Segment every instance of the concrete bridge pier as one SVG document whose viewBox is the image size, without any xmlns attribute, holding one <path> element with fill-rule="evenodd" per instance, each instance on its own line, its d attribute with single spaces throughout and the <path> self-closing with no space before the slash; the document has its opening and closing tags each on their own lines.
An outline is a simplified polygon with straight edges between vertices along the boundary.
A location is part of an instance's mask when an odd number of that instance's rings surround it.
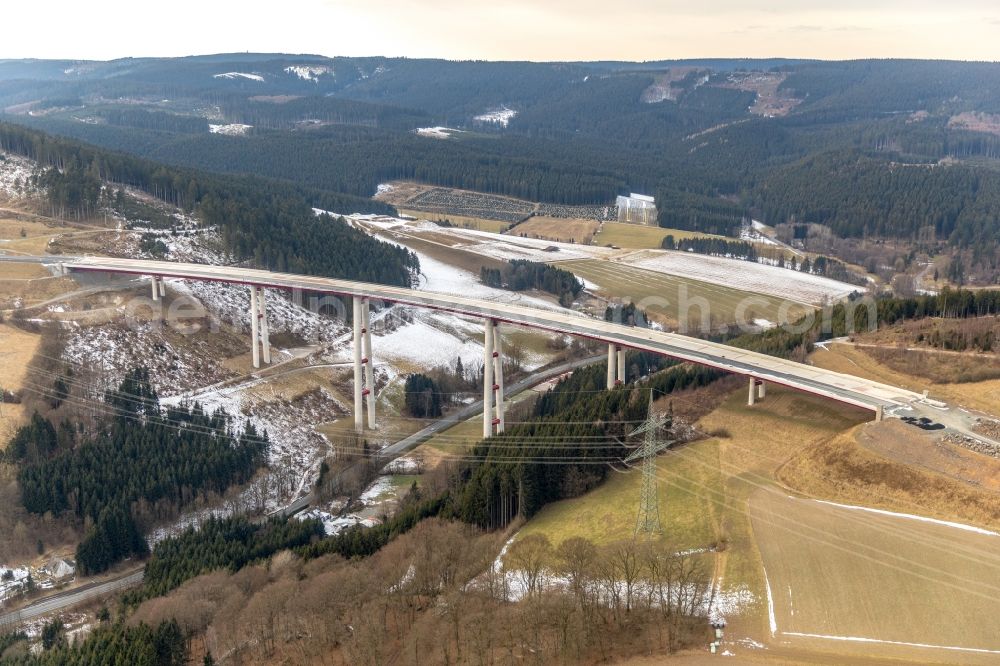
<svg viewBox="0 0 1000 666">
<path fill-rule="evenodd" d="M 483 370 L 483 437 L 488 438 L 494 434 L 494 425 L 498 434 L 503 432 L 505 421 L 503 391 L 503 378 L 501 344 L 498 323 L 492 319 L 486 319 L 485 324 Z"/>
<path fill-rule="evenodd" d="M 622 347 L 613 343 L 609 343 L 608 348 L 607 390 L 610 390 L 616 386 L 624 383 L 625 379 L 625 353 Z"/>
<path fill-rule="evenodd" d="M 152 298 L 154 302 L 159 302 L 161 294 L 165 292 L 165 287 L 161 289 L 162 280 L 156 276 L 151 276 L 151 286 Z"/>
<path fill-rule="evenodd" d="M 489 438 L 492 434 L 493 387 L 494 379 L 493 347 L 494 341 L 492 320 L 486 319 L 485 326 L 483 368 L 483 438 Z"/>
<path fill-rule="evenodd" d="M 614 388 L 617 375 L 616 370 L 616 345 L 609 343 L 608 346 L 607 373 L 607 381 L 606 385 L 608 390 Z"/>
<path fill-rule="evenodd" d="M 374 428 L 375 420 L 374 413 L 373 370 L 370 358 L 371 341 L 370 332 L 370 310 L 367 298 L 353 296 L 352 301 L 354 392 L 354 407 L 355 429 L 358 434 L 364 433 L 364 404 L 367 397 L 369 427 Z"/>
<path fill-rule="evenodd" d="M 261 357 L 265 365 L 271 363 L 271 355 L 269 339 L 269 333 L 266 314 L 266 305 L 263 287 L 251 286 L 250 311 L 252 347 L 252 361 L 254 369 L 259 369 L 261 365 Z"/>
<path fill-rule="evenodd" d="M 766 395 L 766 385 L 764 381 L 751 376 L 749 380 L 748 406 L 753 406 L 757 400 L 764 399 Z"/>
<path fill-rule="evenodd" d="M 261 287 L 257 287 L 258 293 L 258 309 L 259 331 L 262 349 L 263 362 L 266 366 L 271 364 L 271 352 L 270 348 L 265 296 L 265 290 Z"/>
<path fill-rule="evenodd" d="M 252 364 L 255 369 L 260 367 L 260 345 L 259 347 L 260 333 L 259 329 L 260 325 L 258 298 L 258 291 L 256 286 L 251 286 L 250 312 L 251 326 L 252 354 Z"/>
<path fill-rule="evenodd" d="M 361 307 L 362 315 L 362 332 L 363 338 L 362 361 L 365 377 L 365 388 L 361 391 L 367 400 L 368 424 L 369 429 L 375 429 L 376 425 L 375 418 L 375 392 L 374 369 L 371 334 L 370 302 L 368 298 L 363 298 Z"/>
<path fill-rule="evenodd" d="M 495 413 L 494 423 L 496 426 L 497 433 L 502 433 L 505 428 L 504 378 L 503 373 L 502 341 L 500 333 L 500 328 L 497 322 L 493 321 L 489 327 L 492 328 L 493 342 L 493 347 L 492 359 L 494 366 Z"/>
</svg>

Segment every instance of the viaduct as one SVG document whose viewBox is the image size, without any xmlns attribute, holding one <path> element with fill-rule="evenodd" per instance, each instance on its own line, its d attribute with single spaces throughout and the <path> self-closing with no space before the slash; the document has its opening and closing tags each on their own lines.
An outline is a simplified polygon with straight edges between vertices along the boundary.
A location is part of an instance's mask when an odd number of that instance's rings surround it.
<svg viewBox="0 0 1000 666">
<path fill-rule="evenodd" d="M 764 397 L 766 382 L 781 385 L 873 411 L 875 420 L 881 420 L 885 411 L 913 404 L 925 396 L 904 389 L 771 356 L 677 334 L 600 321 L 572 312 L 497 303 L 482 299 L 382 285 L 234 267 L 114 258 L 84 257 L 61 263 L 65 271 L 150 276 L 154 301 L 165 295 L 164 278 L 246 285 L 251 291 L 250 313 L 254 368 L 271 362 L 264 289 L 322 293 L 350 299 L 353 306 L 354 410 L 356 430 L 364 431 L 364 412 L 368 412 L 368 428 L 375 428 L 375 406 L 372 338 L 370 328 L 370 301 L 375 300 L 449 312 L 484 320 L 484 359 L 483 437 L 505 430 L 504 387 L 500 325 L 516 325 L 596 340 L 607 344 L 607 387 L 611 388 L 625 379 L 625 349 L 646 351 L 748 377 L 748 404 Z"/>
</svg>

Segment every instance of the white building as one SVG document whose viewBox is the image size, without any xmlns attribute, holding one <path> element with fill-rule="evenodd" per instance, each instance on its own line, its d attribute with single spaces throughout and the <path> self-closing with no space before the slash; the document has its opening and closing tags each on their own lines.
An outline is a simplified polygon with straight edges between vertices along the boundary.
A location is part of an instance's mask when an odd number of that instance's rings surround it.
<svg viewBox="0 0 1000 666">
<path fill-rule="evenodd" d="M 647 225 L 656 225 L 656 209 L 654 197 L 630 192 L 629 196 L 618 196 L 616 202 L 618 210 L 618 222 Z"/>
</svg>

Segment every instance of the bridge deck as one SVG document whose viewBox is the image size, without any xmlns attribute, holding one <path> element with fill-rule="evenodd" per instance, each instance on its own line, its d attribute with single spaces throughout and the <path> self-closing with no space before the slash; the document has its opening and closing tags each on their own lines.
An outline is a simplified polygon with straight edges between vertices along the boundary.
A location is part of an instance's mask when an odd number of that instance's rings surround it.
<svg viewBox="0 0 1000 666">
<path fill-rule="evenodd" d="M 919 401 L 924 396 L 908 390 L 850 375 L 830 371 L 784 359 L 673 333 L 631 327 L 593 319 L 568 310 L 561 311 L 493 302 L 476 298 L 351 281 L 273 272 L 246 268 L 114 258 L 86 257 L 63 263 L 66 270 L 132 274 L 253 285 L 286 290 L 298 290 L 346 296 L 360 296 L 397 303 L 444 311 L 589 338 L 634 349 L 648 351 L 801 390 L 867 409 L 889 409 Z"/>
</svg>

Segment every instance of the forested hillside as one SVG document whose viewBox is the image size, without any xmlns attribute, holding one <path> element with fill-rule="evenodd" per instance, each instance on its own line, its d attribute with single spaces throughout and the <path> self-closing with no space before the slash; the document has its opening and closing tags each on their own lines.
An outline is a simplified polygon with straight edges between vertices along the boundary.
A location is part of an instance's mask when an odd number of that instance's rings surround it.
<svg viewBox="0 0 1000 666">
<path fill-rule="evenodd" d="M 410 251 L 376 240 L 330 216 L 316 216 L 313 207 L 340 212 L 392 212 L 392 208 L 381 203 L 321 190 L 312 190 L 269 180 L 213 175 L 186 169 L 175 169 L 121 153 L 115 153 L 69 140 L 56 138 L 19 126 L 0 123 L 0 149 L 34 159 L 47 169 L 36 177 L 36 182 L 44 187 L 55 210 L 78 217 L 96 214 L 101 204 L 101 181 L 136 188 L 185 210 L 196 211 L 204 224 L 218 227 L 229 250 L 239 259 L 252 259 L 257 265 L 269 269 L 408 286 L 419 262 Z"/>
<path fill-rule="evenodd" d="M 16 116 L 16 121 L 177 166 L 285 181 L 318 207 L 339 210 L 381 210 L 369 198 L 381 182 L 403 179 L 561 204 L 610 204 L 616 195 L 632 191 L 657 195 L 661 226 L 735 236 L 750 217 L 769 224 L 810 223 L 827 226 L 837 237 L 947 244 L 967 268 L 990 280 L 1000 272 L 1000 242 L 995 221 L 1000 218 L 1000 85 L 1000 64 L 921 61 L 713 61 L 642 63 L 504 63 L 242 54 L 90 64 L 76 79 L 65 80 L 47 63 L 0 68 L 0 105 L 26 104 L 38 113 Z M 240 137 L 208 133 L 205 123 L 241 123 L 252 126 Z M 439 125 L 463 129 L 444 140 L 416 135 L 414 129 Z M 288 262 L 288 252 L 266 251 L 271 266 Z M 777 105 L 774 113 L 756 108 L 762 102 Z M 762 78 L 772 82 L 770 92 L 754 82 Z M 502 120 L 488 114 L 507 109 Z M 321 197 L 337 205 L 316 205 Z"/>
<path fill-rule="evenodd" d="M 182 508 L 208 493 L 222 494 L 230 485 L 246 482 L 267 459 L 268 441 L 266 433 L 258 433 L 250 423 L 244 424 L 236 437 L 231 419 L 223 410 L 207 416 L 199 406 L 162 408 L 149 381 L 148 371 L 140 368 L 131 371 L 118 388 L 104 397 L 108 416 L 93 434 L 85 435 L 67 421 L 56 427 L 36 414 L 30 424 L 17 431 L 5 456 L 19 467 L 18 478 L 23 506 L 31 513 L 63 517 L 91 527 L 77 551 L 78 564 L 84 573 L 98 573 L 125 557 L 147 553 L 142 532 L 157 521 L 172 517 Z"/>
</svg>

